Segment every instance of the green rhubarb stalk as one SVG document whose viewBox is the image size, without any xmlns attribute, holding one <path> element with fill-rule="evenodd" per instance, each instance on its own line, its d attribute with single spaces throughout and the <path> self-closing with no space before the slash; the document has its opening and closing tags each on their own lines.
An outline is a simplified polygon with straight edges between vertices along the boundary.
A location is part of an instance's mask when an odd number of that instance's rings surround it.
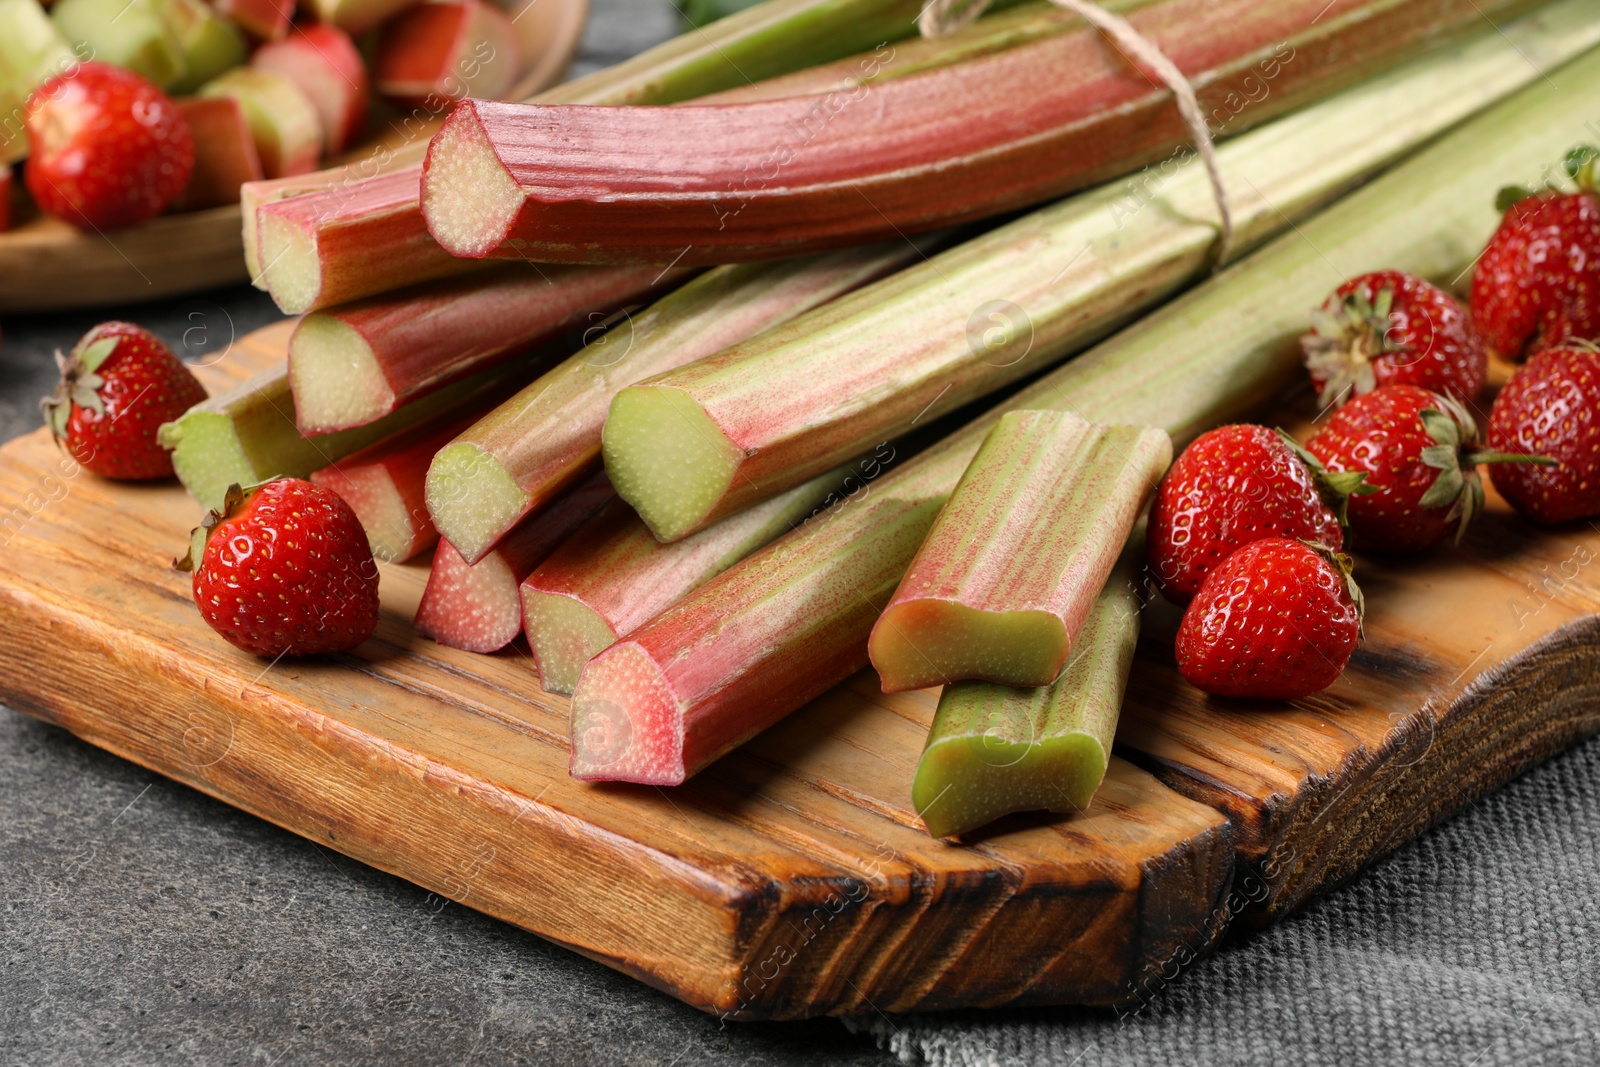
<svg viewBox="0 0 1600 1067">
<path fill-rule="evenodd" d="M 1069 410 L 1095 422 L 1161 426 L 1179 446 L 1210 427 L 1258 409 L 1303 378 L 1297 346 L 1308 309 L 1345 278 L 1374 269 L 1396 269 L 1447 282 L 1460 276 L 1501 220 L 1491 204 L 1493 190 L 1565 152 L 1582 134 L 1586 103 L 1600 93 L 1600 52 L 1568 64 L 1429 147 L 1232 268 L 1011 398 L 1005 408 Z M 865 499 L 836 507 L 705 584 L 645 626 L 590 661 L 574 694 L 570 773 L 581 778 L 675 784 L 865 665 L 869 631 L 947 497 L 1000 413 L 997 409 L 872 485 Z M 1400 118 L 1399 104 L 1381 113 Z"/>
<path fill-rule="evenodd" d="M 974 679 L 1031 687 L 1049 686 L 1059 675 L 1140 511 L 1172 459 L 1171 441 L 1163 430 L 1136 426 L 1097 426 L 1073 414 L 1053 411 L 1017 411 L 1004 415 L 990 432 L 927 537 L 871 635 L 868 652 L 887 693 Z"/>
<path fill-rule="evenodd" d="M 597 325 L 589 345 L 538 379 L 439 452 L 428 475 L 428 506 L 438 530 L 470 561 L 476 561 L 526 515 L 542 506 L 599 463 L 600 433 L 612 395 L 630 383 L 702 357 L 757 334 L 896 269 L 921 254 L 913 243 L 901 241 L 800 259 L 715 268 L 606 331 Z"/>
<path fill-rule="evenodd" d="M 159 0 L 61 0 L 51 9 L 51 17 L 63 35 L 81 56 L 131 70 L 161 87 L 171 86 L 182 78 L 186 70 L 186 61 L 182 47 L 165 21 Z"/>
<path fill-rule="evenodd" d="M 366 446 L 416 424 L 475 393 L 494 379 L 492 374 L 476 376 L 435 392 L 368 425 L 306 439 L 295 426 L 295 410 L 286 364 L 280 364 L 190 408 L 183 416 L 158 428 L 158 443 L 173 451 L 173 466 L 182 485 L 207 509 L 220 510 L 229 484 L 252 485 L 281 476 L 305 477 Z"/>
<path fill-rule="evenodd" d="M 659 543 L 625 503 L 615 500 L 528 575 L 521 587 L 524 629 L 545 691 L 572 694 L 583 667 L 591 658 L 716 575 L 801 523 L 841 484 L 844 472 L 831 472 L 688 538 L 670 545 Z"/>
<path fill-rule="evenodd" d="M 624 390 L 615 398 L 605 429 L 605 463 L 619 492 L 664 541 L 684 535 L 838 464 L 878 442 L 1039 371 L 1206 274 L 1217 238 L 1212 190 L 1201 166 L 1182 154 L 1127 180 L 1035 212 L 751 340 Z M 1454 123 L 1539 77 L 1522 53 L 1562 61 L 1600 42 L 1600 21 L 1579 6 L 1562 2 L 1526 19 L 1453 46 L 1219 146 L 1218 157 L 1232 198 L 1236 250 L 1253 248 Z"/>
<path fill-rule="evenodd" d="M 1141 538 L 1132 543 L 1090 607 L 1064 671 L 1050 686 L 1022 688 L 982 681 L 962 681 L 944 687 L 912 784 L 912 802 L 931 836 L 948 837 L 970 832 L 1004 815 L 1024 811 L 1080 812 L 1087 808 L 1105 775 L 1139 633 L 1142 602 L 1138 582 L 1143 548 Z"/>
</svg>

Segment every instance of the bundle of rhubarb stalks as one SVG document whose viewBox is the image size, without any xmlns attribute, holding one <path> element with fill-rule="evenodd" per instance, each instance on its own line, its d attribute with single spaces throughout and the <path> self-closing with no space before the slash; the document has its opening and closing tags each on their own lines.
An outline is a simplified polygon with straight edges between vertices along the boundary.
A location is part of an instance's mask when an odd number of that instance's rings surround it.
<svg viewBox="0 0 1600 1067">
<path fill-rule="evenodd" d="M 1484 498 L 1477 465 L 1493 462 L 1498 489 L 1535 522 L 1600 514 L 1600 356 L 1600 184 L 1593 152 L 1570 152 L 1600 94 L 1600 21 L 1588 0 L 1126 0 L 1106 2 L 1186 75 L 1205 112 L 1233 222 L 1232 262 L 1219 264 L 1218 202 L 1170 92 L 1093 28 L 1046 4 L 1019 4 L 942 37 L 912 39 L 918 5 L 901 0 L 773 0 L 523 106 L 467 100 L 453 112 L 414 171 L 289 196 L 259 189 L 251 218 L 256 276 L 298 320 L 286 363 L 209 399 L 156 339 L 125 323 L 97 328 L 66 361 L 51 425 L 84 464 L 115 477 L 176 476 L 209 511 L 185 559 L 201 614 L 227 641 L 262 657 L 343 652 L 373 633 L 381 569 L 434 551 L 416 630 L 454 648 L 494 653 L 524 634 L 544 690 L 570 694 L 573 776 L 675 785 L 871 662 L 888 691 L 945 686 L 910 793 L 931 834 L 960 835 L 1012 810 L 1081 810 L 1103 778 L 1144 609 L 1153 589 L 1186 608 L 1173 653 L 1190 684 L 1269 709 L 1333 684 L 1359 641 L 1361 601 L 1346 552 L 1428 550 L 1458 535 Z M 1235 421 L 1314 385 L 1324 422 L 1310 441 Z M 1490 356 L 1527 361 L 1496 400 L 1481 447 L 1478 419 Z"/>
</svg>

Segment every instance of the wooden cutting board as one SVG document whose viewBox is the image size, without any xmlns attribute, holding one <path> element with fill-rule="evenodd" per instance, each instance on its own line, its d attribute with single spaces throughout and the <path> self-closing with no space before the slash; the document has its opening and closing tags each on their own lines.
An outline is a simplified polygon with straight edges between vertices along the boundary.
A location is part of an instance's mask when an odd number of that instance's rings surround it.
<svg viewBox="0 0 1600 1067">
<path fill-rule="evenodd" d="M 935 703 L 933 692 L 884 697 L 869 671 L 856 676 L 678 789 L 581 784 L 566 777 L 568 701 L 540 692 L 524 647 L 484 658 L 418 639 L 409 627 L 427 567 L 385 566 L 378 634 L 352 655 L 270 664 L 231 649 L 194 612 L 187 577 L 169 569 L 199 511 L 177 485 L 121 486 L 78 471 L 40 431 L 0 448 L 0 700 L 318 842 L 607 963 L 705 1010 L 741 1019 L 1023 1003 L 1136 1002 L 1212 944 L 1231 923 L 1269 923 L 1527 767 L 1600 728 L 1600 531 L 1590 524 L 1544 533 L 1519 522 L 1496 496 L 1465 546 L 1423 559 L 1360 560 L 1369 606 L 1366 641 L 1343 677 L 1322 695 L 1269 708 L 1206 698 L 1178 679 L 1169 654 L 1176 613 L 1152 606 L 1108 779 L 1088 811 L 1071 816 L 1013 816 L 960 846 L 928 839 L 908 805 L 909 782 Z M 214 391 L 282 356 L 286 327 L 252 334 L 205 374 Z"/>
</svg>

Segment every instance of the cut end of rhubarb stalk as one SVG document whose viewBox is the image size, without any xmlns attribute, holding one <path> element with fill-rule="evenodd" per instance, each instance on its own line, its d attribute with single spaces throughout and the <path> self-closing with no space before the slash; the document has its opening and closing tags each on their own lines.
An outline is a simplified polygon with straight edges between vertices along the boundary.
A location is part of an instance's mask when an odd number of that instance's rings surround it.
<svg viewBox="0 0 1600 1067">
<path fill-rule="evenodd" d="M 446 250 L 459 257 L 484 258 L 503 242 L 524 200 L 523 193 L 506 170 L 484 132 L 473 100 L 461 103 L 432 140 L 422 182 L 422 207 L 430 233 Z"/>
<path fill-rule="evenodd" d="M 447 646 L 477 653 L 492 653 L 510 643 L 521 630 L 521 609 L 518 577 L 498 554 L 488 556 L 476 564 L 469 564 L 447 540 L 439 542 L 427 585 L 413 623 L 418 633 Z"/>
<path fill-rule="evenodd" d="M 369 346 L 357 331 L 333 315 L 313 314 L 303 318 L 292 333 L 289 349 L 289 372 L 300 432 L 309 435 L 364 425 L 394 409 L 395 397 Z"/>
<path fill-rule="evenodd" d="M 239 436 L 235 422 L 223 414 L 197 409 L 192 409 L 177 421 L 164 424 L 158 430 L 158 444 L 173 451 L 173 470 L 182 484 L 204 507 L 215 510 L 221 507 L 228 485 L 240 481 L 240 472 L 255 470 Z M 247 482 L 255 481 L 247 475 Z"/>
<path fill-rule="evenodd" d="M 912 803 L 933 837 L 950 837 L 981 827 L 1006 814 L 1028 811 L 1071 812 L 1085 810 L 1103 778 L 1108 756 L 1098 740 L 1084 732 L 1045 738 L 1035 742 L 1011 740 L 989 733 L 948 737 L 931 743 L 922 756 L 912 785 Z M 949 687 L 946 699 L 961 699 L 961 689 L 987 689 L 986 683 L 974 682 Z"/>
<path fill-rule="evenodd" d="M 332 490 L 352 508 L 366 533 L 374 557 L 383 562 L 402 562 L 425 550 L 434 538 L 419 538 L 409 509 L 393 478 L 382 465 L 374 464 L 344 469 L 334 466 L 312 473 L 311 481 Z"/>
<path fill-rule="evenodd" d="M 477 560 L 490 550 L 504 532 L 510 530 L 527 511 L 531 498 L 514 480 L 501 461 L 475 444 L 460 442 L 448 445 L 437 453 L 429 468 L 426 486 L 428 507 L 443 536 L 469 560 Z"/>
<path fill-rule="evenodd" d="M 571 695 L 577 685 L 583 668 L 590 660 L 615 643 L 618 635 L 598 613 L 572 596 L 536 591 L 525 586 L 522 591 L 524 626 L 543 688 L 547 692 Z"/>
<path fill-rule="evenodd" d="M 262 210 L 257 214 L 259 259 L 261 264 L 261 281 L 281 310 L 287 314 L 300 314 L 312 307 L 320 293 L 322 283 L 321 268 L 315 233 L 278 213 Z"/>
<path fill-rule="evenodd" d="M 568 773 L 579 780 L 615 780 L 657 785 L 677 785 L 687 779 L 683 759 L 683 721 L 681 711 L 658 667 L 639 646 L 626 642 L 613 646 L 587 664 L 573 695 L 571 715 L 571 754 Z"/>
<path fill-rule="evenodd" d="M 1052 684 L 1064 665 L 1069 651 L 1066 630 L 1059 617 L 1043 610 L 985 611 L 947 600 L 909 599 L 892 604 L 880 617 L 869 640 L 869 656 L 881 675 L 883 692 L 893 693 L 945 684 L 958 679 L 981 679 L 1016 686 L 1039 686 Z"/>
<path fill-rule="evenodd" d="M 619 495 L 632 505 L 659 540 L 671 543 L 703 527 L 712 508 L 726 493 L 743 454 L 698 403 L 682 390 L 670 387 L 641 386 L 624 389 L 614 398 L 601 436 L 606 469 Z"/>
</svg>

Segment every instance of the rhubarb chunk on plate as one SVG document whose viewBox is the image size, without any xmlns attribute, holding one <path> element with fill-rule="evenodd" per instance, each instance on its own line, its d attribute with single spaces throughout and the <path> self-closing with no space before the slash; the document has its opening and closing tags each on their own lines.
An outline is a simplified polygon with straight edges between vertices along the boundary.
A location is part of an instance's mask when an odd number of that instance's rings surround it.
<svg viewBox="0 0 1600 1067">
<path fill-rule="evenodd" d="M 1066 412 L 1023 411 L 1006 414 L 986 438 L 870 635 L 869 654 L 888 693 L 978 678 L 1018 686 L 1049 686 L 1065 665 L 1078 632 L 1105 583 L 1150 493 L 1171 461 L 1171 440 L 1162 429 L 1130 426 L 1097 426 Z"/>
<path fill-rule="evenodd" d="M 1139 552 L 1128 552 L 1093 605 L 1079 633 L 1070 662 L 1055 683 L 1047 687 L 1022 688 L 981 681 L 964 681 L 945 687 L 912 783 L 912 801 L 932 837 L 946 837 L 969 832 L 1012 812 L 1042 810 L 1064 812 L 1085 810 L 1105 775 L 1139 632 L 1142 599 L 1137 582 Z"/>
</svg>

